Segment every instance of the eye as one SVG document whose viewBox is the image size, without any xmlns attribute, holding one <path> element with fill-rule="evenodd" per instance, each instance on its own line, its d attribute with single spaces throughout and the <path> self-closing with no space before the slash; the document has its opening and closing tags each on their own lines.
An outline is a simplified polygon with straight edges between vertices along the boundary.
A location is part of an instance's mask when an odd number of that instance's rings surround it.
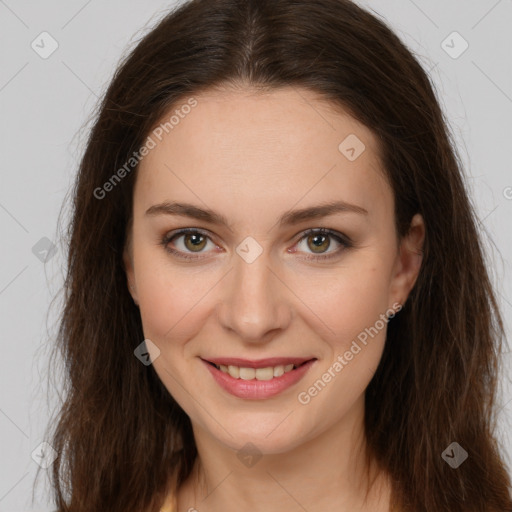
<svg viewBox="0 0 512 512">
<path fill-rule="evenodd" d="M 297 245 L 304 243 L 306 251 L 310 250 L 313 254 L 312 256 L 306 256 L 305 259 L 319 260 L 326 260 L 338 256 L 345 249 L 353 246 L 351 240 L 346 236 L 331 230 L 324 228 L 316 228 L 306 231 L 300 239 Z M 335 250 L 328 252 L 326 251 L 332 246 L 331 241 L 333 238 L 338 246 Z M 296 252 L 295 250 L 290 252 Z"/>
<path fill-rule="evenodd" d="M 305 259 L 321 261 L 336 257 L 345 249 L 353 246 L 351 240 L 346 236 L 331 230 L 324 228 L 315 228 L 304 232 L 301 237 L 295 245 L 298 246 L 305 241 L 305 249 L 298 252 L 307 252 L 309 249 L 313 254 L 304 258 Z M 218 247 L 212 241 L 209 235 L 201 230 L 196 228 L 185 228 L 175 232 L 167 234 L 161 241 L 166 251 L 175 256 L 182 259 L 191 260 L 203 258 L 200 253 L 209 252 L 204 250 L 209 241 L 213 247 Z M 339 246 L 334 251 L 326 252 L 331 246 L 331 239 Z M 292 249 L 287 252 L 296 253 L 297 249 Z M 173 244 L 176 248 L 172 247 Z"/>
<path fill-rule="evenodd" d="M 177 232 L 166 235 L 161 242 L 165 249 L 170 253 L 180 258 L 189 259 L 196 259 L 201 258 L 200 253 L 205 252 L 203 249 L 207 246 L 207 242 L 210 241 L 213 246 L 215 246 L 208 235 L 200 230 L 190 228 L 186 228 Z M 179 248 L 175 249 L 170 246 L 170 245 L 172 241 Z M 199 253 L 197 256 L 190 253 Z M 181 242 L 174 242 L 181 239 Z"/>
</svg>

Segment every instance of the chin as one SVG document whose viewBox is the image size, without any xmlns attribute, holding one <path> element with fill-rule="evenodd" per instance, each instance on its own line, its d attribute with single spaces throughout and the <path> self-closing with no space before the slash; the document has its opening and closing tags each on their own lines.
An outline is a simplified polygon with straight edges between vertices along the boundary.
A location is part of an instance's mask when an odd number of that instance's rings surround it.
<svg viewBox="0 0 512 512">
<path fill-rule="evenodd" d="M 307 440 L 302 427 L 283 420 L 287 414 L 281 414 L 277 420 L 275 415 L 250 414 L 246 413 L 238 419 L 226 420 L 221 424 L 226 430 L 217 424 L 210 426 L 209 435 L 214 438 L 220 443 L 239 453 L 253 449 L 259 453 L 267 455 L 285 453 L 293 449 Z"/>
</svg>

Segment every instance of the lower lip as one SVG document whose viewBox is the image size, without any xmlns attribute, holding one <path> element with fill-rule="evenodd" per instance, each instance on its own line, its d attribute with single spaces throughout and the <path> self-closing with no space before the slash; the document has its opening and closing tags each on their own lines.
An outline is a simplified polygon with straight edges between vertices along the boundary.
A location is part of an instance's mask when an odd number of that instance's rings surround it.
<svg viewBox="0 0 512 512">
<path fill-rule="evenodd" d="M 226 391 L 239 398 L 250 399 L 266 399 L 277 395 L 297 383 L 306 373 L 315 362 L 317 360 L 314 359 L 307 362 L 301 366 L 282 375 L 266 381 L 261 381 L 254 379 L 248 380 L 236 379 L 218 369 L 209 363 L 203 360 L 204 363 L 218 384 Z"/>
</svg>

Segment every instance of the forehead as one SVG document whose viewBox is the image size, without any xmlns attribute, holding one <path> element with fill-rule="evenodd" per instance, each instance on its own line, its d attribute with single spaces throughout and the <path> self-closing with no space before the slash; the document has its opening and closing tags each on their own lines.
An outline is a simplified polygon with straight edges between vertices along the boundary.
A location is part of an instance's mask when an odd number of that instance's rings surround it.
<svg viewBox="0 0 512 512">
<path fill-rule="evenodd" d="M 355 203 L 367 209 L 389 206 L 392 195 L 381 168 L 377 141 L 371 130 L 337 107 L 309 90 L 287 87 L 263 93 L 253 90 L 215 90 L 192 96 L 197 103 L 193 108 L 180 108 L 187 103 L 188 97 L 175 104 L 149 134 L 157 144 L 141 161 L 138 171 L 136 195 L 146 208 L 155 202 L 178 198 L 199 199 L 210 205 L 237 204 L 245 211 L 253 207 L 253 213 L 274 204 L 290 207 L 299 200 L 304 207 L 313 202 L 342 199 Z"/>
</svg>

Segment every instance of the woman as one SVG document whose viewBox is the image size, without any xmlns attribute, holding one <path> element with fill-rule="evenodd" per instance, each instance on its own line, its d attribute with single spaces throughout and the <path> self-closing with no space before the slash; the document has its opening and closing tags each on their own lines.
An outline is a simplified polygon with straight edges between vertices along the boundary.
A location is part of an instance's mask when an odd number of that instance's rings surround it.
<svg viewBox="0 0 512 512">
<path fill-rule="evenodd" d="M 50 442 L 59 454 L 51 473 L 58 511 L 259 510 L 414 511 L 512 511 L 509 476 L 493 435 L 494 409 L 502 326 L 460 166 L 431 83 L 418 62 L 384 23 L 348 0 L 192 0 L 169 14 L 137 46 L 120 66 L 104 98 L 80 166 L 74 196 L 64 310 L 59 336 L 70 385 Z"/>
</svg>

